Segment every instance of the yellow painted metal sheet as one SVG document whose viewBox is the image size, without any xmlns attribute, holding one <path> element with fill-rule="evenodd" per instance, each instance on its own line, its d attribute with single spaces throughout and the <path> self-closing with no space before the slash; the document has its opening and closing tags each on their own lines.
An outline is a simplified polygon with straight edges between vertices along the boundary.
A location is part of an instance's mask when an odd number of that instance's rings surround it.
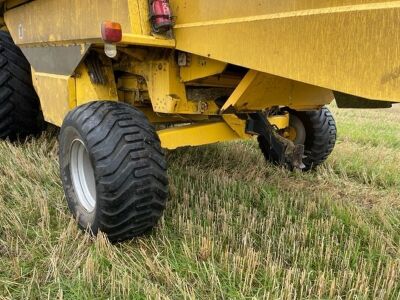
<svg viewBox="0 0 400 300">
<path fill-rule="evenodd" d="M 283 115 L 278 115 L 269 117 L 268 119 L 269 123 L 275 127 L 279 130 L 287 129 L 289 127 L 290 123 L 290 117 L 289 113 L 287 113 Z"/>
<path fill-rule="evenodd" d="M 233 108 L 238 111 L 252 111 L 263 110 L 275 106 L 287 106 L 298 110 L 305 109 L 314 109 L 330 103 L 335 100 L 332 91 L 322 88 L 280 77 L 251 70 L 244 78 L 221 109 L 223 111 Z"/>
<path fill-rule="evenodd" d="M 142 34 L 145 35 L 151 35 L 151 28 L 149 20 L 150 19 L 149 15 L 148 0 L 129 0 L 130 2 L 137 1 L 138 6 L 139 10 L 139 15 L 131 15 L 131 19 L 140 19 L 141 24 L 142 28 Z"/>
<path fill-rule="evenodd" d="M 220 74 L 226 69 L 227 65 L 226 63 L 217 61 L 203 57 L 195 55 L 185 54 L 181 54 L 186 56 L 187 65 L 180 68 L 180 77 L 183 82 L 189 82 L 198 79 Z"/>
<path fill-rule="evenodd" d="M 122 40 L 119 44 L 129 44 L 141 46 L 161 47 L 164 48 L 175 48 L 176 44 L 175 45 L 175 40 L 171 39 L 160 38 L 156 38 L 152 36 L 145 35 L 129 34 L 124 34 Z"/>
<path fill-rule="evenodd" d="M 400 28 L 397 23 L 400 18 L 400 1 L 352 0 L 337 0 L 323 1 L 301 0 L 271 1 L 213 0 L 172 0 L 173 11 L 178 16 L 175 31 L 178 49 L 196 54 L 302 82 L 371 99 L 400 102 Z"/>
<path fill-rule="evenodd" d="M 106 76 L 106 84 L 95 84 L 91 81 L 90 76 L 86 67 L 85 64 L 81 64 L 76 71 L 77 76 L 76 80 L 76 96 L 77 106 L 93 101 L 105 100 L 114 101 L 118 101 L 118 96 L 117 89 L 113 73 L 111 67 L 107 68 L 103 68 L 104 76 Z"/>
<path fill-rule="evenodd" d="M 246 120 L 242 120 L 234 115 L 225 115 L 222 121 L 210 123 L 202 123 L 191 125 L 172 128 L 158 131 L 158 134 L 160 138 L 162 147 L 166 149 L 173 150 L 180 147 L 191 146 L 198 146 L 221 142 L 225 142 L 240 139 L 247 139 L 251 138 L 251 135 L 246 134 L 245 130 L 246 124 Z M 288 127 L 289 119 L 288 115 L 281 116 L 277 116 L 269 118 L 271 123 L 278 126 L 279 129 L 283 129 Z"/>
<path fill-rule="evenodd" d="M 10 10 L 5 13 L 5 20 L 15 42 L 21 46 L 50 46 L 42 43 L 73 44 L 78 42 L 93 43 L 101 43 L 101 25 L 103 21 L 110 20 L 121 24 L 124 36 L 121 43 L 148 46 L 171 48 L 175 48 L 175 43 L 173 39 L 168 39 L 162 36 L 153 37 L 151 34 L 149 19 L 148 4 L 147 0 L 100 0 L 96 1 L 86 0 L 73 1 L 69 0 L 36 0 Z"/>
<path fill-rule="evenodd" d="M 33 71 L 33 83 L 39 96 L 45 120 L 57 126 L 61 126 L 65 116 L 69 111 L 77 106 L 93 101 L 104 100 L 118 101 L 118 97 L 113 73 L 107 72 L 105 74 L 108 84 L 93 84 L 84 63 L 78 67 L 75 77 L 42 73 Z"/>
<path fill-rule="evenodd" d="M 130 17 L 132 32 L 133 32 L 140 35 L 143 34 L 142 24 L 141 20 L 138 16 L 140 15 L 140 8 L 139 4 L 137 0 L 130 0 L 129 2 L 128 0 L 129 13 L 131 17 Z"/>
<path fill-rule="evenodd" d="M 160 138 L 162 147 L 166 149 L 174 150 L 180 147 L 191 146 L 197 146 L 240 139 L 240 136 L 226 123 L 222 121 L 212 123 L 198 124 L 180 127 L 176 127 L 158 131 L 158 134 Z"/>
<path fill-rule="evenodd" d="M 45 73 L 39 73 L 33 72 L 33 83 L 41 101 L 41 106 L 45 120 L 57 126 L 61 126 L 65 116 L 70 110 L 76 106 L 75 87 L 75 80 L 69 76 L 53 75 Z"/>
<path fill-rule="evenodd" d="M 212 20 L 218 20 L 276 13 L 293 12 L 314 9 L 323 9 L 342 6 L 343 7 L 363 4 L 391 2 L 387 0 L 296 0 L 274 1 L 269 0 L 255 1 L 231 0 L 221 0 L 217 1 L 213 0 L 170 0 L 173 9 L 173 13 L 177 16 L 177 24 L 197 22 L 202 22 Z"/>
<path fill-rule="evenodd" d="M 62 42 L 92 39 L 101 37 L 101 23 L 106 20 L 111 20 L 121 23 L 124 33 L 132 33 L 141 34 L 141 32 L 133 32 L 132 24 L 130 18 L 128 0 L 99 0 L 95 1 L 89 0 L 36 0 L 23 5 L 6 12 L 5 17 L 6 23 L 13 37 L 14 41 L 18 44 L 28 44 L 44 42 Z M 135 26 L 134 30 L 140 29 Z"/>
<path fill-rule="evenodd" d="M 236 133 L 240 138 L 246 139 L 250 137 L 246 132 L 246 125 L 247 121 L 245 120 L 240 119 L 238 116 L 229 114 L 225 114 L 227 115 L 223 115 L 223 119 Z"/>
</svg>

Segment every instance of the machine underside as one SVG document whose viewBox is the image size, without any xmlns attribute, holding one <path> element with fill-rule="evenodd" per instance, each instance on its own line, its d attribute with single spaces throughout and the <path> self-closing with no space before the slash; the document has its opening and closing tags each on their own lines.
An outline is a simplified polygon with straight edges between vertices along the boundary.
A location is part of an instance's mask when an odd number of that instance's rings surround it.
<svg viewBox="0 0 400 300">
<path fill-rule="evenodd" d="M 162 35 L 153 33 L 149 20 L 148 0 L 97 1 L 94 8 L 92 1 L 85 0 L 73 3 L 67 0 L 54 1 L 48 0 L 22 1 L 4 1 L 5 23 L 14 40 L 32 65 L 33 83 L 40 98 L 45 120 L 60 126 L 69 110 L 91 101 L 106 100 L 126 102 L 142 110 L 151 122 L 160 125 L 159 135 L 165 148 L 173 149 L 189 145 L 193 146 L 248 137 L 245 114 L 263 111 L 269 112 L 269 122 L 281 131 L 289 126 L 288 114 L 271 114 L 278 106 L 298 110 L 318 109 L 333 101 L 335 92 L 341 106 L 389 107 L 392 102 L 400 101 L 400 96 L 397 88 L 399 59 L 398 52 L 398 30 L 391 28 L 400 15 L 399 1 L 333 1 L 328 5 L 305 1 L 287 1 L 277 4 L 266 1 L 256 7 L 239 1 L 194 1 L 170 0 L 176 23 L 174 29 Z M 114 59 L 105 55 L 100 26 L 104 20 L 111 20 L 122 24 L 123 36 L 117 46 L 118 54 Z M 368 22 L 375 26 L 363 26 Z"/>
</svg>

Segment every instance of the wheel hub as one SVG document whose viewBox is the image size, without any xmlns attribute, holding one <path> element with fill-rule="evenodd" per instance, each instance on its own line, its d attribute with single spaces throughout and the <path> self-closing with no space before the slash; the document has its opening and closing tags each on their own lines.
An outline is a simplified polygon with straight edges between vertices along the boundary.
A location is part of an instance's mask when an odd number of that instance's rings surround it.
<svg viewBox="0 0 400 300">
<path fill-rule="evenodd" d="M 290 119 L 290 126 L 287 131 L 287 138 L 297 145 L 304 145 L 306 141 L 306 131 L 305 127 L 303 123 L 297 116 L 291 114 Z"/>
<path fill-rule="evenodd" d="M 94 170 L 87 150 L 84 144 L 81 140 L 77 139 L 72 142 L 71 148 L 70 161 L 70 170 L 72 182 L 74 187 L 77 198 L 81 205 L 90 213 L 94 211 L 96 204 L 96 188 Z"/>
</svg>

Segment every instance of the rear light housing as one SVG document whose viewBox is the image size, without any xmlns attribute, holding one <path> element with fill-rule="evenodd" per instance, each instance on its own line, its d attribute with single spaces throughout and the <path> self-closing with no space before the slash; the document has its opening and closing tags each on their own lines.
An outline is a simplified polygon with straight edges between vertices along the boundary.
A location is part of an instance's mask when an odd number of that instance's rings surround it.
<svg viewBox="0 0 400 300">
<path fill-rule="evenodd" d="M 104 47 L 105 53 L 106 55 L 111 58 L 115 58 L 117 55 L 117 48 L 116 44 L 122 41 L 122 28 L 120 23 L 109 21 L 104 21 L 101 26 L 101 32 L 102 38 L 105 43 L 105 49 Z"/>
<path fill-rule="evenodd" d="M 156 33 L 165 33 L 172 29 L 173 25 L 171 10 L 169 0 L 150 0 L 149 4 L 150 6 L 150 18 L 153 30 Z"/>
<path fill-rule="evenodd" d="M 117 43 L 121 42 L 122 38 L 122 29 L 121 24 L 114 22 L 110 21 L 106 21 L 102 23 L 101 29 L 102 39 L 107 43 Z"/>
</svg>

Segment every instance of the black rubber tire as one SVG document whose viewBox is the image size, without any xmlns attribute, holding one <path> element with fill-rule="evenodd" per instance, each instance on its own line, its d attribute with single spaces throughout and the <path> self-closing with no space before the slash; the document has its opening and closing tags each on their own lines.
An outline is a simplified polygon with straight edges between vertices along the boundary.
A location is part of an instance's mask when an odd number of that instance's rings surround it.
<svg viewBox="0 0 400 300">
<path fill-rule="evenodd" d="M 325 107 L 320 110 L 308 111 L 299 111 L 289 110 L 290 114 L 294 115 L 301 120 L 306 130 L 305 151 L 305 157 L 303 160 L 305 167 L 304 171 L 309 171 L 314 169 L 318 166 L 325 162 L 334 149 L 336 143 L 337 133 L 336 123 L 332 114 L 327 107 Z M 261 149 L 266 159 L 271 163 L 278 164 L 278 155 L 271 150 L 268 141 L 259 135 L 258 141 Z"/>
<path fill-rule="evenodd" d="M 166 205 L 168 193 L 167 163 L 157 134 L 143 113 L 131 106 L 123 103 L 104 101 L 98 101 L 81 106 L 70 112 L 65 119 L 60 132 L 60 166 L 61 176 L 68 204 L 71 211 L 82 229 L 87 229 L 95 235 L 100 231 L 106 234 L 111 242 L 121 242 L 141 235 L 150 231 L 157 223 L 161 217 Z M 77 197 L 71 177 L 70 166 L 71 143 L 76 139 L 80 139 L 85 146 L 94 170 L 96 189 L 96 204 L 93 212 L 89 213 L 80 203 Z"/>
<path fill-rule="evenodd" d="M 33 87 L 32 82 L 31 69 L 30 65 L 19 48 L 14 43 L 9 33 L 0 30 L 0 138 L 4 139 L 8 138 L 12 140 L 19 138 L 23 138 L 31 134 L 36 134 L 44 129 L 44 122 L 38 97 Z"/>
</svg>

